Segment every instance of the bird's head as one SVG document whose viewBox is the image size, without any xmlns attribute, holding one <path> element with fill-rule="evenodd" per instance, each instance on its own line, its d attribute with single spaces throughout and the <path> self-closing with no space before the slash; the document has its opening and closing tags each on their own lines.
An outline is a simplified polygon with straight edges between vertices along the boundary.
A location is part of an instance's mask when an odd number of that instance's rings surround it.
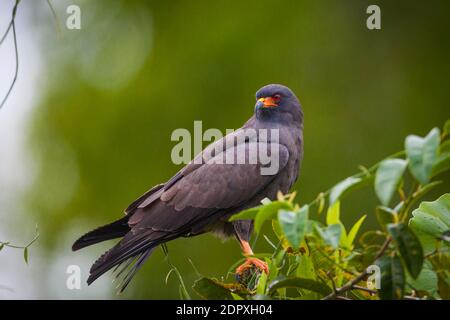
<svg viewBox="0 0 450 320">
<path fill-rule="evenodd" d="M 277 84 L 269 84 L 259 89 L 256 94 L 256 98 L 255 113 L 257 118 L 263 120 L 280 120 L 284 119 L 288 120 L 292 120 L 296 122 L 303 122 L 303 115 L 300 103 L 298 99 L 292 91 L 288 87 Z"/>
</svg>

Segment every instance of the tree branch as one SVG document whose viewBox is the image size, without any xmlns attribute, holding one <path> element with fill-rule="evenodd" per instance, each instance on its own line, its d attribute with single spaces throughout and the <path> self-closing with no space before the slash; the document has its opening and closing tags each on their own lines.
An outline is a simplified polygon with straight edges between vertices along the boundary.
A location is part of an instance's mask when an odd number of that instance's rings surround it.
<svg viewBox="0 0 450 320">
<path fill-rule="evenodd" d="M 10 23 L 0 42 L 0 46 L 1 45 L 12 28 L 15 52 L 15 62 L 16 60 L 15 72 L 13 80 L 4 98 L 0 104 L 0 109 L 2 108 L 10 94 L 16 82 L 18 74 L 19 62 L 18 52 L 17 39 L 15 25 L 15 20 L 17 9 L 18 6 L 21 0 L 16 0 L 16 2 L 13 9 L 11 22 Z"/>
<path fill-rule="evenodd" d="M 367 268 L 363 271 L 363 272 L 340 288 L 334 290 L 334 292 L 324 297 L 322 300 L 328 300 L 335 299 L 340 295 L 345 292 L 349 290 L 355 289 L 355 285 L 361 281 L 368 275 Z M 391 238 L 389 237 L 388 237 L 382 246 L 374 259 L 374 262 L 383 255 L 386 250 L 391 242 Z"/>
</svg>

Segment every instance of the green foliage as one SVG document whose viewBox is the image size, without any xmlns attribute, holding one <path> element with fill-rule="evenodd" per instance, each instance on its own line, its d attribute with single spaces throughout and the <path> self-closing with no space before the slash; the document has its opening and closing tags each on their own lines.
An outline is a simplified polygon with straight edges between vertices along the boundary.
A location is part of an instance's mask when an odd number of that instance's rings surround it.
<svg viewBox="0 0 450 320">
<path fill-rule="evenodd" d="M 450 119 L 448 120 L 447 120 L 444 126 L 444 136 L 446 136 L 450 135 Z"/>
<path fill-rule="evenodd" d="M 307 229 L 307 225 L 309 209 L 308 206 L 305 206 L 300 209 L 296 211 L 279 210 L 278 219 L 279 224 L 287 240 L 293 248 L 298 248 L 303 240 Z"/>
<path fill-rule="evenodd" d="M 233 285 L 227 285 L 215 279 L 201 278 L 194 283 L 193 287 L 194 291 L 198 293 L 202 297 L 206 299 L 217 300 L 234 300 L 236 296 L 240 297 L 240 295 L 247 294 L 249 293 L 247 289 L 241 285 L 237 284 Z"/>
<path fill-rule="evenodd" d="M 329 287 L 321 282 L 310 279 L 304 278 L 295 277 L 293 278 L 281 278 L 276 280 L 271 283 L 268 289 L 268 294 L 273 293 L 280 289 L 285 288 L 294 288 L 303 289 L 325 295 L 329 294 L 333 290 Z"/>
<path fill-rule="evenodd" d="M 375 178 L 375 190 L 378 197 L 381 203 L 386 206 L 389 205 L 390 202 L 402 177 L 407 165 L 407 161 L 400 159 L 388 159 L 381 162 L 377 170 Z"/>
<path fill-rule="evenodd" d="M 238 277 L 238 282 L 226 283 L 203 278 L 196 282 L 194 289 L 203 298 L 241 299 L 448 299 L 450 282 L 449 266 L 450 210 L 450 194 L 446 193 L 433 202 L 423 201 L 416 207 L 420 199 L 440 184 L 440 181 L 432 181 L 434 177 L 432 170 L 448 142 L 448 127 L 440 137 L 438 129 L 433 129 L 426 137 L 408 136 L 405 141 L 406 152 L 401 151 L 381 161 L 370 168 L 343 180 L 327 191 L 320 193 L 312 203 L 300 205 L 294 202 L 295 194 L 289 195 L 279 194 L 276 201 L 264 201 L 262 205 L 242 212 L 234 216 L 230 220 L 255 219 L 255 232 L 261 235 L 263 222 L 271 221 L 275 241 L 270 240 L 267 234 L 263 235 L 275 250 L 271 254 L 255 255 L 265 259 L 269 269 L 268 275 L 254 266 Z M 346 228 L 341 218 L 345 213 L 341 196 L 367 184 L 373 188 L 381 204 L 372 210 L 379 224 L 379 230 L 371 230 L 358 234 L 367 216 L 363 214 L 350 228 Z M 379 266 L 380 287 L 375 291 L 366 280 L 371 273 L 368 266 Z M 325 217 L 319 215 L 326 208 L 326 195 L 329 196 Z M 398 202 L 391 207 L 394 198 Z M 406 169 L 409 165 L 409 177 Z"/>
<path fill-rule="evenodd" d="M 385 299 L 392 300 L 402 299 L 404 294 L 405 280 L 405 276 L 403 268 L 399 258 L 396 254 L 393 256 L 385 256 L 381 258 L 375 262 L 381 269 L 381 287 L 379 293 L 381 299 Z"/>
<path fill-rule="evenodd" d="M 378 222 L 383 229 L 385 229 L 386 225 L 397 222 L 398 220 L 398 216 L 396 212 L 392 209 L 387 207 L 382 206 L 378 206 L 376 209 L 376 215 Z"/>
<path fill-rule="evenodd" d="M 369 181 L 368 176 L 364 178 L 358 177 L 350 177 L 346 179 L 335 185 L 332 189 L 330 193 L 330 204 L 333 204 L 347 193 L 351 192 L 351 191 L 363 186 Z"/>
<path fill-rule="evenodd" d="M 405 141 L 405 148 L 409 161 L 409 167 L 412 174 L 420 183 L 425 184 L 429 181 L 434 166 L 438 157 L 440 134 L 438 128 L 435 128 L 424 138 L 413 135 L 408 136 Z"/>
<path fill-rule="evenodd" d="M 332 224 L 327 227 L 322 229 L 318 227 L 317 226 L 317 231 L 320 235 L 323 240 L 329 245 L 335 249 L 339 246 L 339 244 L 341 237 L 342 233 L 342 229 L 341 225 L 337 224 Z"/>
<path fill-rule="evenodd" d="M 58 41 L 53 19 L 38 19 L 31 33 L 42 39 L 46 54 L 41 56 L 39 70 L 49 71 L 39 80 L 38 94 L 31 108 L 24 133 L 27 140 L 27 158 L 32 165 L 33 177 L 25 190 L 8 199 L 1 220 L 14 215 L 11 235 L 18 237 L 24 232 L 21 227 L 31 220 L 39 222 L 42 236 L 38 241 L 44 257 L 63 257 L 69 254 L 67 244 L 85 231 L 120 217 L 122 209 L 151 186 L 167 180 L 180 168 L 170 161 L 172 130 L 185 127 L 192 132 L 192 120 L 203 120 L 204 128 L 238 128 L 251 116 L 255 90 L 261 86 L 276 81 L 290 86 L 298 95 L 305 111 L 305 157 L 300 178 L 293 189 L 302 191 L 297 201 L 306 202 L 315 199 L 318 193 L 353 173 L 356 163 L 372 164 L 388 152 L 397 150 L 407 132 L 423 133 L 435 123 L 447 118 L 449 95 L 447 88 L 449 36 L 442 23 L 447 23 L 450 1 L 438 1 L 427 11 L 420 1 L 384 1 L 385 10 L 397 15 L 380 34 L 368 32 L 363 22 L 367 3 L 363 1 L 291 1 L 285 5 L 273 0 L 249 1 L 82 1 L 82 29 L 89 32 L 62 29 L 64 41 Z M 170 243 L 171 256 L 189 285 L 198 277 L 185 257 L 188 253 L 204 275 L 220 277 L 239 257 L 236 243 L 216 241 L 210 234 L 188 239 L 180 239 Z M 163 253 L 158 249 L 124 293 L 122 298 L 143 299 L 178 298 L 179 283 L 174 276 L 165 287 L 164 277 L 168 271 L 167 263 L 159 263 Z M 342 220 L 351 224 L 363 213 L 368 215 L 359 232 L 377 228 L 372 209 L 376 200 L 368 187 L 342 198 Z M 42 277 L 34 277 L 33 284 L 43 296 L 72 298 L 73 292 L 57 290 L 46 283 L 54 269 L 42 258 Z M 310 210 L 310 219 L 322 220 L 314 211 L 327 210 L 328 192 Z M 108 245 L 100 245 L 77 254 L 93 261 Z M 45 1 L 22 1 L 21 5 L 33 4 L 38 16 L 49 13 Z M 265 253 L 268 249 L 262 235 L 269 233 L 270 222 L 266 222 L 255 249 Z M 65 18 L 65 1 L 52 1 L 59 16 Z M 396 44 L 399 48 L 387 59 L 382 52 Z M 104 291 L 88 290 L 92 297 L 106 298 Z M 22 67 L 18 78 L 27 77 L 29 71 Z M 19 47 L 27 40 L 18 33 Z M 30 263 L 35 263 L 33 253 L 30 247 Z M 399 34 L 414 34 L 414 37 L 399 37 Z M 111 289 L 109 298 L 116 298 Z"/>
<path fill-rule="evenodd" d="M 23 250 L 23 258 L 26 264 L 28 264 L 29 258 L 29 247 L 31 247 L 38 239 L 40 235 L 39 234 L 38 226 L 36 224 L 35 235 L 33 238 L 29 243 L 24 246 L 20 246 L 9 243 L 11 242 L 6 242 L 0 241 L 0 251 L 1 251 L 6 247 L 8 248 L 19 249 Z"/>
<path fill-rule="evenodd" d="M 448 233 L 450 229 L 450 194 L 445 194 L 435 201 L 431 202 L 422 202 L 418 208 L 412 212 L 412 217 L 409 221 L 409 225 L 417 235 L 426 254 L 433 252 L 441 246 L 449 247 Z"/>
<path fill-rule="evenodd" d="M 422 269 L 423 261 L 423 250 L 421 245 L 417 237 L 408 227 L 405 223 L 399 223 L 395 224 L 389 224 L 387 227 L 388 232 L 392 237 L 399 253 L 403 260 L 406 267 L 414 279 L 418 277 L 419 274 Z"/>
</svg>

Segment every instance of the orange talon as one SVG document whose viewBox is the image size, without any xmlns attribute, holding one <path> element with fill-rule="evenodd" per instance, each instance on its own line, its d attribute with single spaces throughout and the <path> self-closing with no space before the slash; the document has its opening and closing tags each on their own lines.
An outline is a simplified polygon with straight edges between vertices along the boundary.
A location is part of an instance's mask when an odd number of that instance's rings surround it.
<svg viewBox="0 0 450 320">
<path fill-rule="evenodd" d="M 241 274 L 246 270 L 252 267 L 252 266 L 256 266 L 259 269 L 263 271 L 267 274 L 269 273 L 269 269 L 267 263 L 257 258 L 251 257 L 249 258 L 247 258 L 245 262 L 236 269 L 236 274 Z"/>
<path fill-rule="evenodd" d="M 269 273 L 269 269 L 267 263 L 257 258 L 253 257 L 248 257 L 245 262 L 236 269 L 236 274 L 240 275 L 246 270 L 254 266 L 263 271 L 267 274 Z M 248 242 L 243 240 L 240 240 L 240 244 L 242 248 L 244 255 L 249 256 L 253 255 L 253 252 Z"/>
</svg>

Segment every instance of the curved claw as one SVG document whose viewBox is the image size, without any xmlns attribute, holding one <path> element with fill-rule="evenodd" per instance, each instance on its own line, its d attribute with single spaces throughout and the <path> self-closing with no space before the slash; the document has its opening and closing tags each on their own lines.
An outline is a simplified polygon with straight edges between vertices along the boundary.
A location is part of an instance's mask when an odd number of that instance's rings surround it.
<svg viewBox="0 0 450 320">
<path fill-rule="evenodd" d="M 246 270 L 254 266 L 268 274 L 269 272 L 268 264 L 258 258 L 250 257 L 251 258 L 247 258 L 245 262 L 236 269 L 236 274 L 241 274 Z"/>
</svg>

